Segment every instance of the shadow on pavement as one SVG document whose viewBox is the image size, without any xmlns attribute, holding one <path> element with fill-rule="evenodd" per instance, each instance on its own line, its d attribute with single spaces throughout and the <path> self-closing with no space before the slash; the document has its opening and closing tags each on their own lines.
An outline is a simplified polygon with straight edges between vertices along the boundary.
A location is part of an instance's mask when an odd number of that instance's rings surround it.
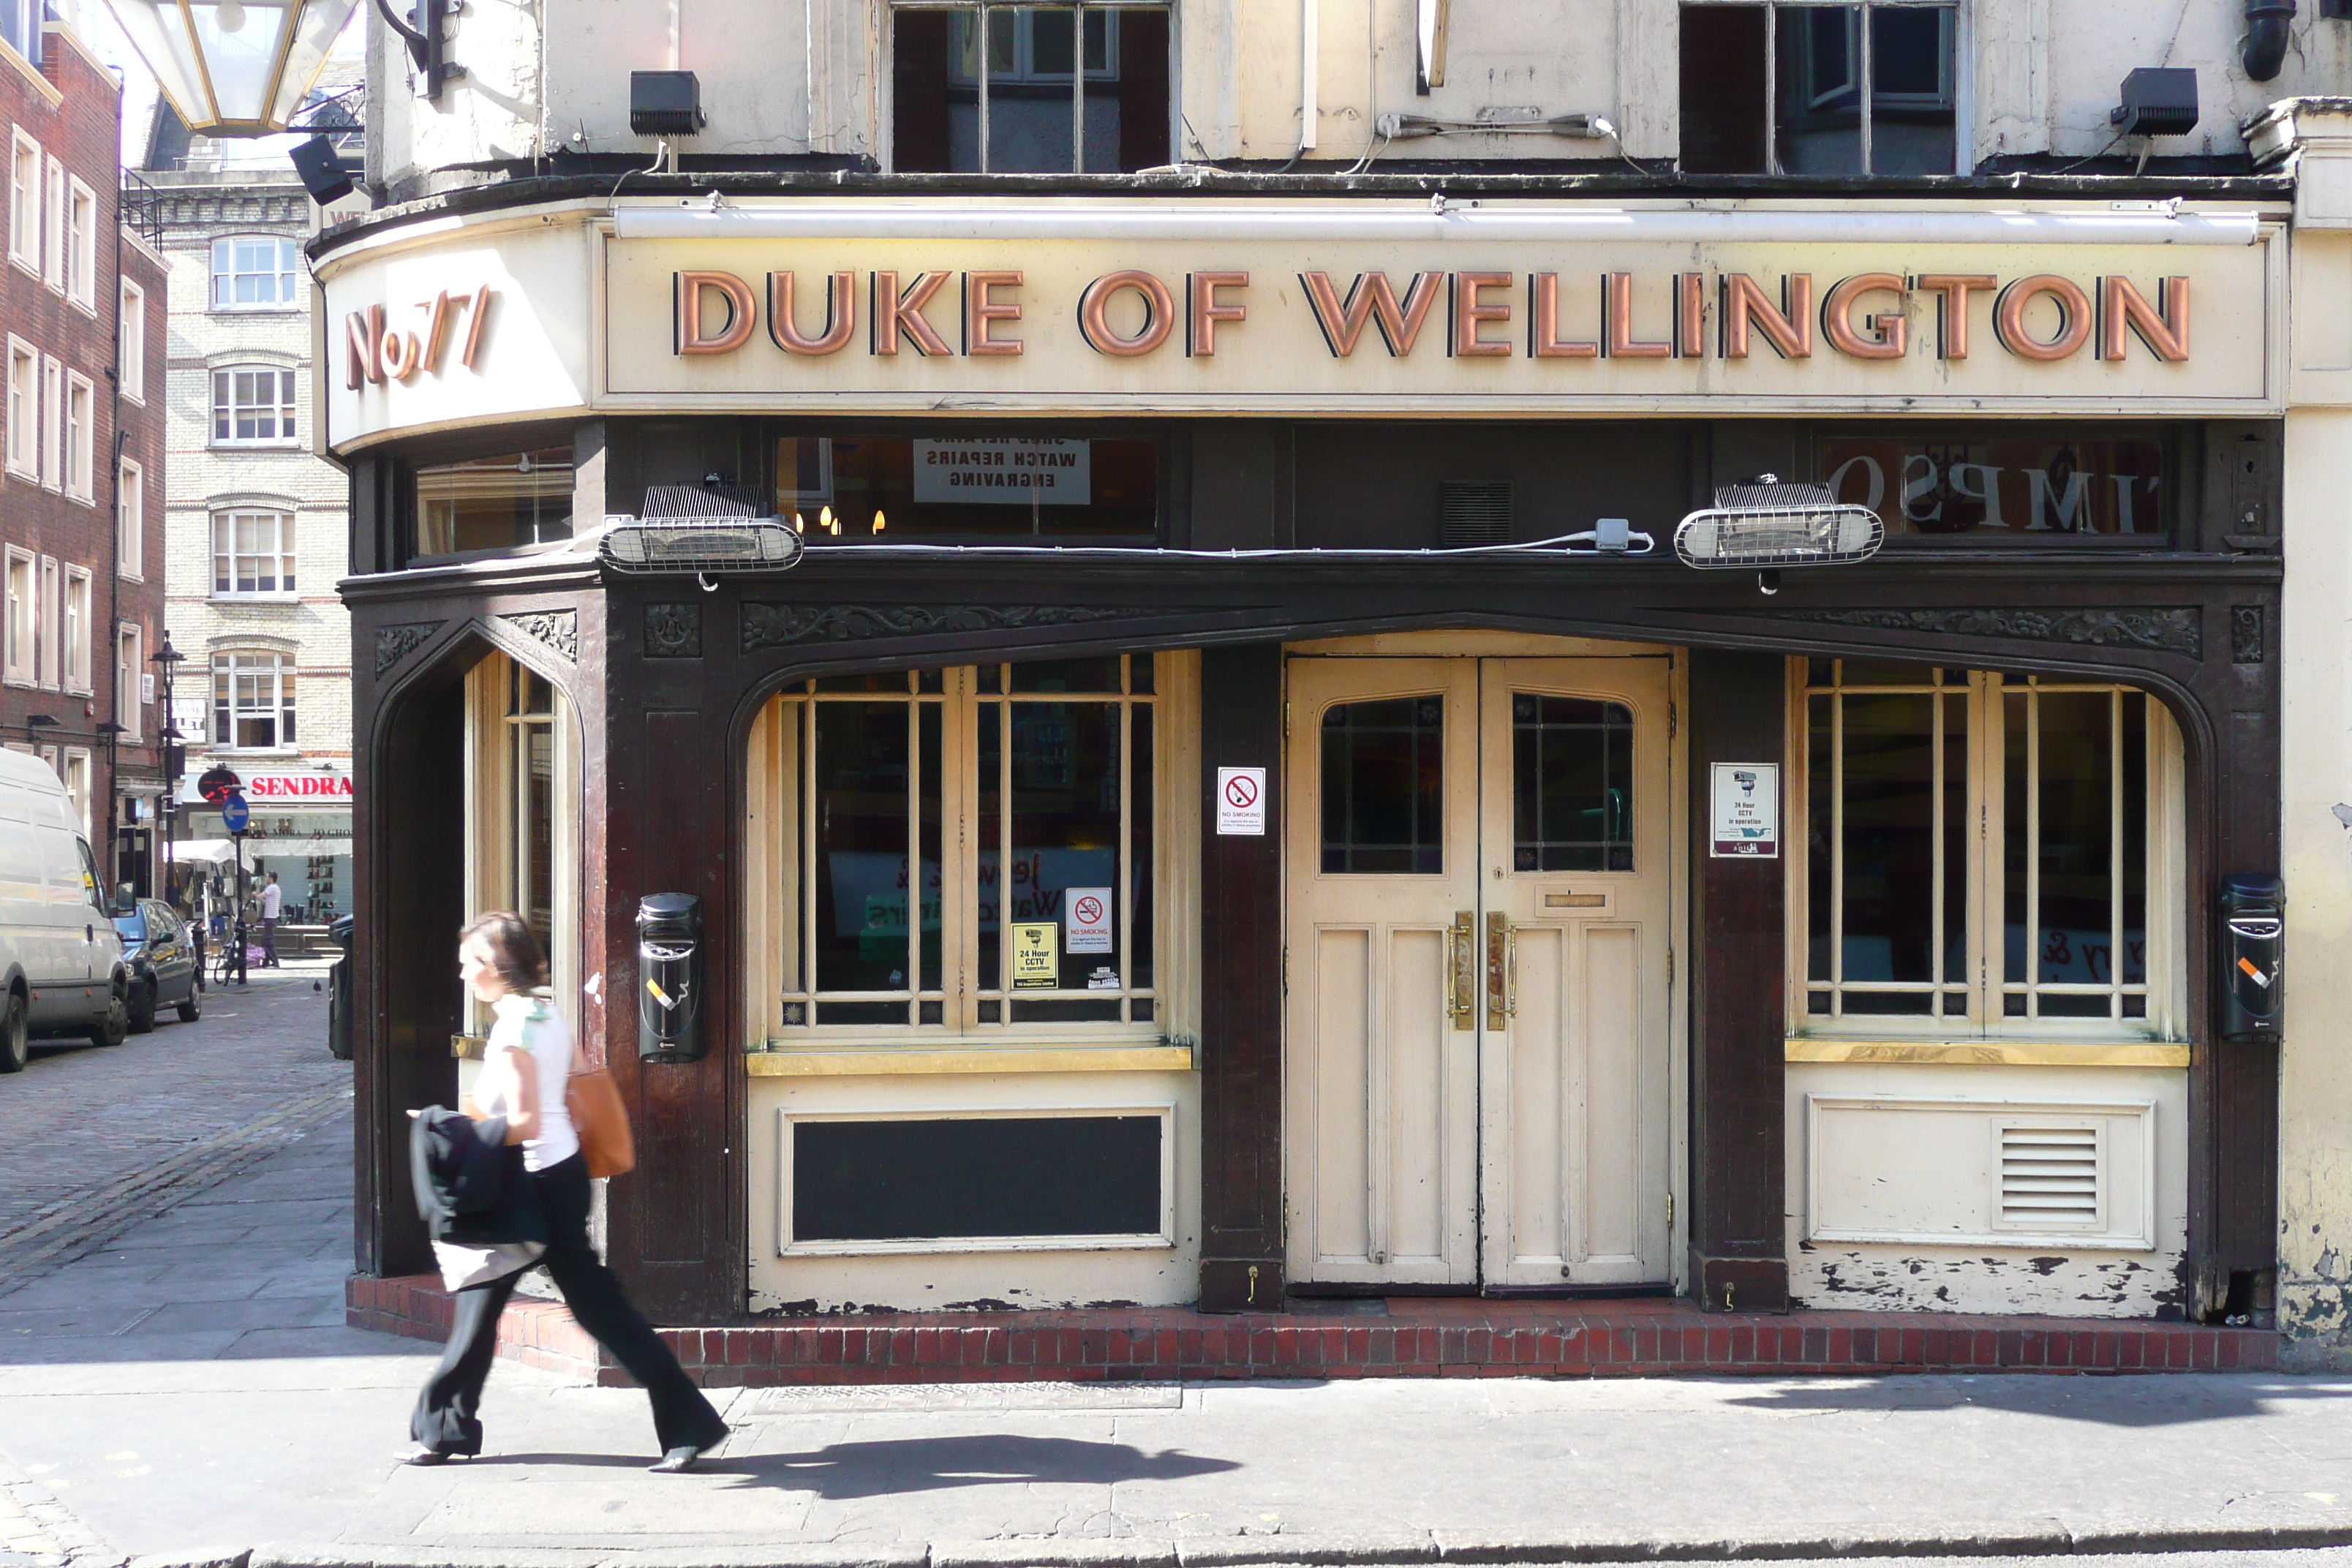
<svg viewBox="0 0 2352 1568">
<path fill-rule="evenodd" d="M 953 1436 L 844 1443 L 803 1454 L 752 1456 L 706 1462 L 697 1473 L 735 1479 L 741 1484 L 773 1486 L 808 1491 L 829 1500 L 857 1500 L 898 1493 L 1018 1483 L 1108 1484 L 1147 1479 L 1177 1479 L 1241 1468 L 1238 1461 L 1194 1456 L 1173 1449 L 1152 1453 L 1125 1444 L 1005 1435 Z M 646 1461 L 639 1457 L 536 1453 L 488 1455 L 467 1462 L 466 1468 L 552 1465 L 642 1468 Z"/>
<path fill-rule="evenodd" d="M 2278 1374 L 2180 1373 L 2115 1375 L 2005 1373 L 1974 1376 L 1889 1377 L 1866 1386 L 1783 1384 L 1726 1402 L 1732 1405 L 1767 1412 L 1937 1412 L 1971 1406 L 2011 1415 L 2032 1415 L 2126 1428 L 2156 1428 L 2259 1415 L 2287 1402 L 2352 1399 L 2352 1383 L 2300 1379 Z"/>
</svg>

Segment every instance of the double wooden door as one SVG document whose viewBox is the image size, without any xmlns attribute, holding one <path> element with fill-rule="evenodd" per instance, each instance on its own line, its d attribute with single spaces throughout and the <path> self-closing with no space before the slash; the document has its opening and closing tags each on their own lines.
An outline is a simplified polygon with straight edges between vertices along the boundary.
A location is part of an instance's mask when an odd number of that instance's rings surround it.
<svg viewBox="0 0 2352 1568">
<path fill-rule="evenodd" d="M 1287 1268 L 1297 1282 L 1486 1289 L 1650 1283 L 1668 1278 L 1669 669 L 1664 657 L 1567 658 L 1296 657 L 1288 664 L 1286 1105 Z"/>
</svg>

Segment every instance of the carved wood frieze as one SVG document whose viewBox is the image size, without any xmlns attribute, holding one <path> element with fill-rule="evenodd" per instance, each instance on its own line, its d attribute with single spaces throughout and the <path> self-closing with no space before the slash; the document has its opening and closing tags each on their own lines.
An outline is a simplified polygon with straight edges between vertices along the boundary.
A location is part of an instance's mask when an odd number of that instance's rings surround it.
<svg viewBox="0 0 2352 1568">
<path fill-rule="evenodd" d="M 502 615 L 499 618 L 557 653 L 568 662 L 576 662 L 578 655 L 577 612 L 569 608 Z"/>
<path fill-rule="evenodd" d="M 699 658 L 702 655 L 702 630 L 701 607 L 697 602 L 646 604 L 644 614 L 644 656 L 648 658 Z"/>
<path fill-rule="evenodd" d="M 743 604 L 740 643 L 744 652 L 817 642 L 966 634 L 1051 627 L 1167 613 L 1163 611 L 1074 606 L 905 605 L 814 605 L 749 603 Z"/>
<path fill-rule="evenodd" d="M 379 677 L 397 665 L 428 639 L 446 623 L 436 621 L 427 623 L 405 624 L 378 627 L 376 639 L 374 670 Z"/>
<path fill-rule="evenodd" d="M 1993 609 L 1973 608 L 1819 610 L 1780 612 L 1775 618 L 1883 630 L 2064 643 L 2201 657 L 2201 612 L 2191 605 L 2128 609 Z"/>
<path fill-rule="evenodd" d="M 2265 610 L 2261 605 L 2241 605 L 2231 607 L 2231 662 L 2242 665 L 2259 665 L 2266 662 Z"/>
</svg>

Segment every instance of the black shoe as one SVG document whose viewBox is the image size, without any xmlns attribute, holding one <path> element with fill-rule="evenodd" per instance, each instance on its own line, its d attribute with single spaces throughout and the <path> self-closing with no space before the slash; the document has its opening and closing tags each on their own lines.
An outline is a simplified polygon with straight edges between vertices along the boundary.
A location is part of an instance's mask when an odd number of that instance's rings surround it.
<svg viewBox="0 0 2352 1568">
<path fill-rule="evenodd" d="M 648 1468 L 654 1473 L 682 1473 L 692 1469 L 698 1465 L 704 1450 L 701 1447 L 694 1445 L 681 1445 L 667 1451 L 662 1458 Z"/>
</svg>

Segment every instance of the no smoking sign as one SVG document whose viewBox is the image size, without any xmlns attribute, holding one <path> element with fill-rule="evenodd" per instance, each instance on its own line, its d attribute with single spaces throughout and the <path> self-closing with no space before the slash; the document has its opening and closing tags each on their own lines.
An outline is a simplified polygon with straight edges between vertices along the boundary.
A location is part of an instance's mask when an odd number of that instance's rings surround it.
<svg viewBox="0 0 2352 1568">
<path fill-rule="evenodd" d="M 1115 951 L 1110 926 L 1111 889 L 1105 888 L 1072 888 L 1065 892 L 1065 951 L 1069 953 L 1108 953 Z"/>
<path fill-rule="evenodd" d="M 1261 767 L 1222 767 L 1218 770 L 1216 832 L 1221 836 L 1265 836 L 1266 817 L 1265 805 L 1266 770 Z"/>
</svg>

